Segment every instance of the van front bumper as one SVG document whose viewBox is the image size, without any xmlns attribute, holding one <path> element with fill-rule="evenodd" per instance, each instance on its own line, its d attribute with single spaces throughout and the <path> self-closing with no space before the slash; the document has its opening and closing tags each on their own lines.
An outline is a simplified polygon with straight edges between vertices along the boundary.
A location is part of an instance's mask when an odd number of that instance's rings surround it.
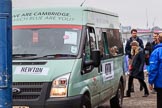
<svg viewBox="0 0 162 108">
<path fill-rule="evenodd" d="M 78 95 L 78 96 L 69 97 L 65 98 L 51 98 L 47 100 L 46 100 L 45 104 L 45 108 L 80 108 L 81 104 L 82 95 Z"/>
<path fill-rule="evenodd" d="M 19 88 L 23 91 L 20 92 L 22 93 L 14 94 L 13 95 L 13 108 L 79 108 L 81 104 L 82 96 L 81 94 L 74 96 L 65 97 L 61 98 L 56 97 L 54 98 L 49 98 L 49 94 L 51 89 L 51 82 L 42 82 L 44 83 L 36 82 L 16 82 L 13 84 L 13 88 Z M 41 88 L 41 91 L 35 92 L 29 92 L 29 90 L 25 88 L 30 88 L 36 90 L 40 88 Z M 22 90 L 23 88 L 25 90 Z"/>
<path fill-rule="evenodd" d="M 78 96 L 69 97 L 65 98 L 52 98 L 48 99 L 44 102 L 42 101 L 43 102 L 33 101 L 13 101 L 13 106 L 19 106 L 17 107 L 13 107 L 14 108 L 18 108 L 18 107 L 20 108 L 27 108 L 22 106 L 27 106 L 29 108 L 80 108 L 81 104 L 82 95 L 78 95 Z"/>
</svg>

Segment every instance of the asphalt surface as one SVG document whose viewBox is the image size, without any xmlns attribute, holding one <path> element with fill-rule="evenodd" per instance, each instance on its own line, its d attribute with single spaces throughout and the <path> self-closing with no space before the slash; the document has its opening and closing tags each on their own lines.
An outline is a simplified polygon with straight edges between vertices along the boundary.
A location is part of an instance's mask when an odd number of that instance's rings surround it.
<svg viewBox="0 0 162 108">
<path fill-rule="evenodd" d="M 140 91 L 139 81 L 135 79 L 134 82 L 135 92 L 133 93 L 131 93 L 131 97 L 125 97 L 123 103 L 123 108 L 156 108 L 156 93 L 153 94 L 151 90 L 150 92 L 150 95 L 147 97 L 141 97 L 144 95 L 144 91 Z M 148 85 L 148 78 L 146 75 L 145 80 L 146 84 L 147 82 L 147 87 Z M 125 95 L 126 93 L 127 88 L 126 86 Z"/>
<path fill-rule="evenodd" d="M 148 90 L 150 91 L 150 94 L 148 97 L 141 97 L 144 95 L 144 91 L 140 91 L 139 87 L 140 88 L 138 80 L 134 79 L 134 82 L 135 92 L 131 93 L 131 97 L 124 97 L 123 104 L 123 108 L 156 108 L 156 93 L 152 94 L 154 93 L 151 93 L 153 91 Z M 109 103 L 109 101 L 107 102 L 100 107 L 98 108 L 110 108 Z M 148 87 L 148 82 L 147 84 L 148 79 L 147 75 L 145 75 L 145 83 L 146 81 L 147 85 Z M 126 87 L 125 92 L 125 96 L 126 94 L 127 86 Z M 127 76 L 127 81 L 128 81 L 128 77 Z M 126 85 L 127 85 L 128 82 L 126 82 Z"/>
</svg>

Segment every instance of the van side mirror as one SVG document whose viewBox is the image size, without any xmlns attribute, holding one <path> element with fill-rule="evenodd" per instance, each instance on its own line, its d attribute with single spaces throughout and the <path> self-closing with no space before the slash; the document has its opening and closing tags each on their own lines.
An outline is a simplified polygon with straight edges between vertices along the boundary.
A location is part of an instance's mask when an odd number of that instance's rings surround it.
<svg viewBox="0 0 162 108">
<path fill-rule="evenodd" d="M 95 49 L 95 50 L 92 51 L 92 58 L 94 67 L 98 67 L 100 64 L 101 58 L 100 54 L 100 50 Z"/>
<path fill-rule="evenodd" d="M 100 64 L 100 59 L 101 61 L 100 55 L 100 51 L 98 50 L 93 50 L 91 55 L 92 59 L 93 60 L 85 61 L 84 62 L 84 66 L 86 67 L 92 65 L 95 67 L 98 67 Z"/>
</svg>

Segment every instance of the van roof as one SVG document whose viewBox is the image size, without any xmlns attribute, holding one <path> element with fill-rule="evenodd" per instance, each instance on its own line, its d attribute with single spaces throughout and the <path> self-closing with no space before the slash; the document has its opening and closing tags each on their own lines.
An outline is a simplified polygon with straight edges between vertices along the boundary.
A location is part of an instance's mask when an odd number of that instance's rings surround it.
<svg viewBox="0 0 162 108">
<path fill-rule="evenodd" d="M 65 7 L 46 7 L 32 8 L 13 8 L 13 10 L 28 10 L 41 9 L 76 9 L 85 11 L 89 11 L 93 12 L 100 13 L 112 16 L 118 17 L 118 14 L 113 12 L 112 12 L 102 9 L 91 7 L 67 7 L 63 6 Z"/>
<path fill-rule="evenodd" d="M 91 7 L 53 7 L 55 8 L 49 7 L 45 7 L 41 8 L 27 8 L 13 9 L 12 20 L 13 18 L 13 24 L 14 26 L 29 25 L 42 25 L 47 24 L 45 25 L 52 24 L 64 24 L 81 25 L 92 24 L 96 26 L 97 27 L 114 28 L 118 29 L 120 24 L 118 19 L 118 15 L 114 13 L 104 10 Z"/>
</svg>

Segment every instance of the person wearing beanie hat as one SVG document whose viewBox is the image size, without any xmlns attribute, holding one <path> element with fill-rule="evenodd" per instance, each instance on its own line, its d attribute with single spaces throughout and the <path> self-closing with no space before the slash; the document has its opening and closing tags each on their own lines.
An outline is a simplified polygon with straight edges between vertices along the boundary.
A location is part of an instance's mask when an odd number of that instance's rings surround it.
<svg viewBox="0 0 162 108">
<path fill-rule="evenodd" d="M 142 97 L 146 97 L 150 94 L 149 93 L 146 83 L 144 81 L 144 73 L 143 69 L 144 65 L 144 56 L 143 49 L 141 49 L 138 42 L 134 40 L 135 41 L 132 41 L 130 45 L 131 45 L 131 54 L 132 58 L 131 65 L 130 73 L 128 83 L 128 89 L 126 95 L 128 97 L 132 96 L 131 95 L 130 92 L 131 94 L 131 88 L 133 83 L 133 79 L 135 78 L 139 80 L 140 84 L 144 87 L 144 96 Z"/>
</svg>

